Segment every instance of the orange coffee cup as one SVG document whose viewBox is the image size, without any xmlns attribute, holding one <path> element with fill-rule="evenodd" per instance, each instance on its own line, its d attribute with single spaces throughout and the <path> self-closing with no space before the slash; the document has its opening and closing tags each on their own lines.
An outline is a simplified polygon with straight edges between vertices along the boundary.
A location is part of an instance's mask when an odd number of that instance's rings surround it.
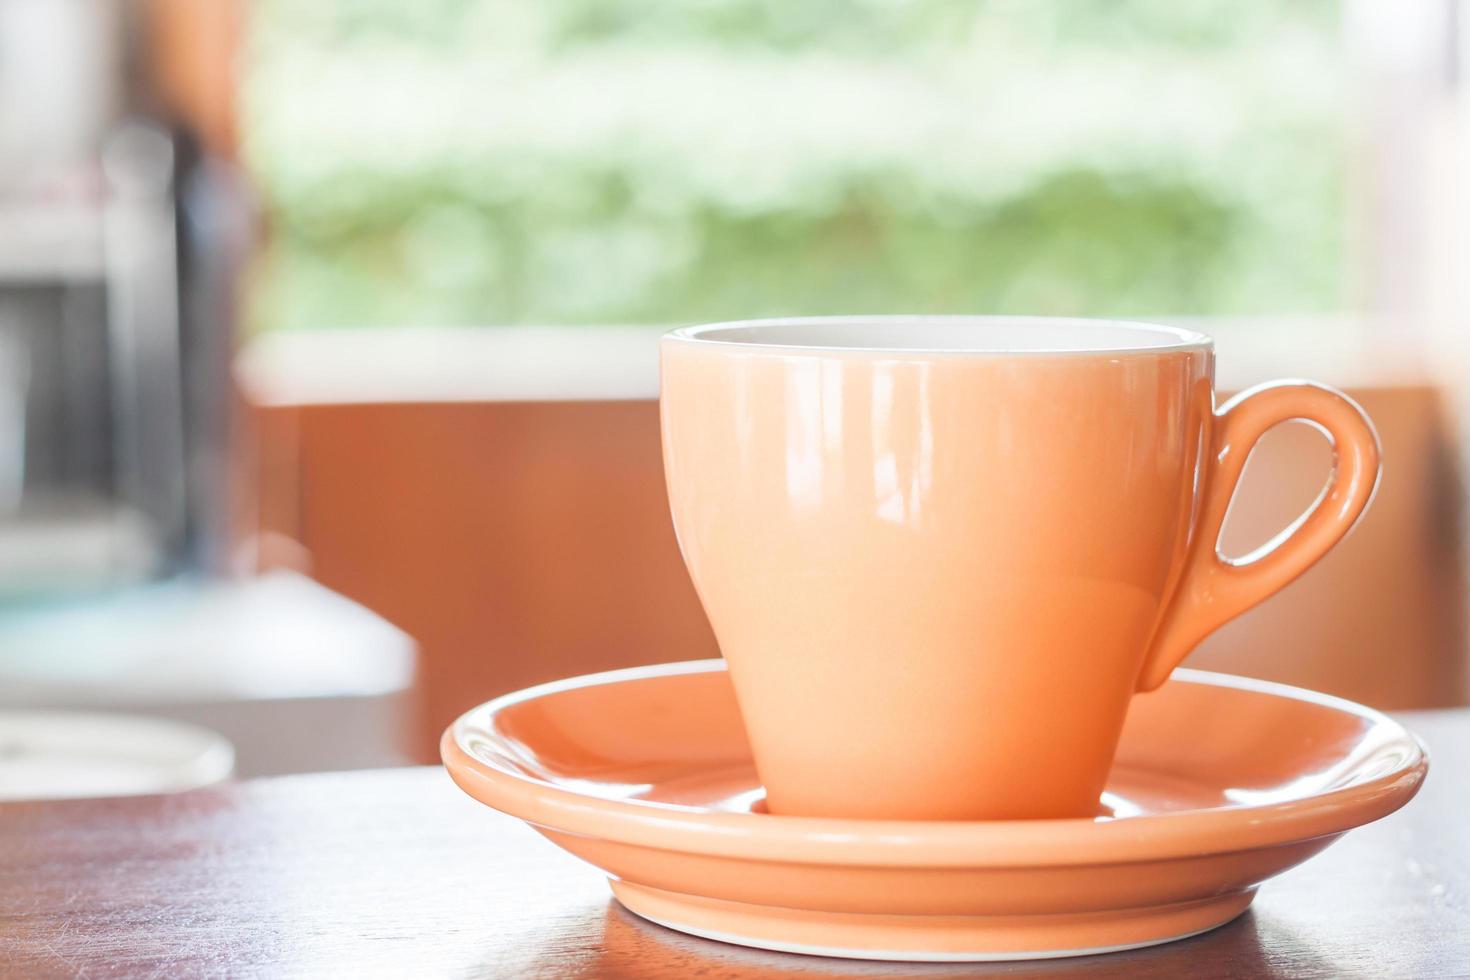
<svg viewBox="0 0 1470 980">
<path fill-rule="evenodd" d="M 1215 407 L 1212 342 L 1202 334 L 1164 326 L 1042 318 L 868 317 L 756 321 L 676 329 L 661 344 L 661 409 L 664 455 L 673 519 L 683 554 L 728 666 L 771 812 L 785 815 L 929 819 L 1063 818 L 1095 815 L 1131 696 L 1157 687 L 1206 634 L 1294 580 L 1348 532 L 1373 495 L 1380 469 L 1377 435 L 1361 408 L 1339 391 L 1309 382 L 1272 382 Z M 1241 559 L 1220 555 L 1217 538 L 1252 445 L 1272 426 L 1294 418 L 1316 424 L 1335 447 L 1336 467 L 1315 507 L 1273 541 Z"/>
</svg>

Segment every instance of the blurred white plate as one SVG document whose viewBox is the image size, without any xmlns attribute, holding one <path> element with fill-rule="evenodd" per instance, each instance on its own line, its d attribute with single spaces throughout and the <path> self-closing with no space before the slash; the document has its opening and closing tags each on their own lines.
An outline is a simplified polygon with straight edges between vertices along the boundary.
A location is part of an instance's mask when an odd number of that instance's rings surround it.
<svg viewBox="0 0 1470 980">
<path fill-rule="evenodd" d="M 210 730 L 163 719 L 118 714 L 60 711 L 0 711 L 0 800 L 32 800 L 139 795 L 180 792 L 229 779 L 234 767 L 234 749 L 230 742 Z"/>
</svg>

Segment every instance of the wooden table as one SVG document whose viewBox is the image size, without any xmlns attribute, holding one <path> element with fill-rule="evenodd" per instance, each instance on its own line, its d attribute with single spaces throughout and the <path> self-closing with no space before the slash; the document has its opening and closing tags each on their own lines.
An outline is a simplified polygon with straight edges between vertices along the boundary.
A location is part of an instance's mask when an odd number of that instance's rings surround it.
<svg viewBox="0 0 1470 980">
<path fill-rule="evenodd" d="M 1419 798 L 1393 817 L 1349 835 L 1322 855 L 1263 888 L 1252 912 L 1213 933 L 1153 949 L 1082 959 L 967 967 L 864 963 L 764 953 L 686 937 L 640 921 L 613 903 L 599 874 L 560 852 L 518 822 L 474 804 L 434 767 L 281 777 L 169 797 L 0 806 L 0 972 L 7 976 L 326 976 L 660 977 L 1011 976 L 1387 978 L 1470 976 L 1470 710 L 1405 714 L 1430 745 L 1433 769 Z"/>
</svg>

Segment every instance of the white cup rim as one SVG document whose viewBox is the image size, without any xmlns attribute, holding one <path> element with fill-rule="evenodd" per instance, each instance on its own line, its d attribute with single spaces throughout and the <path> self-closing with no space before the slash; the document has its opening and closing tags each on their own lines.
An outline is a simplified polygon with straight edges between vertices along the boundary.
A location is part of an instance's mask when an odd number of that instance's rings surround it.
<svg viewBox="0 0 1470 980">
<path fill-rule="evenodd" d="M 772 318 L 722 322 L 677 328 L 663 335 L 666 342 L 719 346 L 741 351 L 788 354 L 848 352 L 866 354 L 971 356 L 980 357 L 1035 356 L 1130 356 L 1212 350 L 1214 341 L 1202 332 L 1161 324 L 1122 320 L 1034 316 L 949 315 L 880 315 Z"/>
</svg>

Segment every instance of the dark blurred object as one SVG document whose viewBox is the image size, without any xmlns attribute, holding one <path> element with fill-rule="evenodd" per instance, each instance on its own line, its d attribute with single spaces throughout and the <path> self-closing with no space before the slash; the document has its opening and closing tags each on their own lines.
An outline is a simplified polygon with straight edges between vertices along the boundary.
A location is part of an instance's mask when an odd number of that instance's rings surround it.
<svg viewBox="0 0 1470 980">
<path fill-rule="evenodd" d="M 180 354 L 183 385 L 187 533 L 178 555 L 186 567 L 216 573 L 229 570 L 228 529 L 231 500 L 230 444 L 234 408 L 230 368 L 239 329 L 240 275 L 255 243 L 255 200 L 237 160 L 236 121 L 238 91 L 237 62 L 245 15 L 246 0 L 142 0 L 137 31 L 142 82 L 152 113 L 169 121 L 179 163 L 174 192 L 178 215 Z"/>
<path fill-rule="evenodd" d="M 241 5 L 230 0 L 0 0 L 0 707 L 116 708 L 203 723 L 235 741 L 244 775 L 393 764 L 405 759 L 400 737 L 413 727 L 413 642 L 377 616 L 297 575 L 228 578 L 229 444 L 237 278 L 252 240 L 252 202 L 234 161 L 234 62 Z"/>
<path fill-rule="evenodd" d="M 183 568 L 219 567 L 225 494 L 227 369 L 233 324 L 233 279 L 246 246 L 249 204 L 227 158 L 200 153 L 190 117 L 170 111 L 151 72 L 173 61 L 147 44 L 164 38 L 187 48 L 189 38 L 149 28 L 157 11 L 114 0 L 9 0 L 0 7 L 0 557 L 0 594 L 76 591 L 116 585 Z M 191 4 L 192 9 L 233 9 L 233 4 Z"/>
<path fill-rule="evenodd" d="M 521 686 L 585 671 L 717 655 L 716 644 L 678 554 L 665 497 L 655 396 L 657 330 L 590 329 L 575 337 L 575 331 L 349 332 L 268 335 L 248 349 L 239 369 L 254 408 L 259 495 L 253 521 L 272 541 L 299 541 L 315 578 L 383 614 L 420 640 L 427 723 L 417 743 L 427 760 L 441 726 L 473 703 Z M 1239 387 L 1266 378 L 1302 372 L 1346 381 L 1382 430 L 1386 476 L 1376 502 L 1354 534 L 1301 580 L 1209 639 L 1190 664 L 1295 683 L 1389 708 L 1467 704 L 1464 580 L 1458 520 L 1459 475 L 1442 396 L 1431 383 L 1409 384 L 1387 374 L 1383 360 L 1355 351 L 1358 335 L 1348 324 L 1322 332 L 1324 345 L 1293 352 L 1269 330 L 1221 326 L 1223 385 Z M 1227 523 L 1226 550 L 1243 553 L 1283 526 L 1313 499 L 1326 477 L 1331 455 L 1314 432 L 1284 428 L 1270 434 L 1251 462 L 1241 500 L 1252 502 Z M 1310 340 L 1318 334 L 1299 324 L 1287 333 Z"/>
<path fill-rule="evenodd" d="M 31 589 L 106 583 L 139 577 L 165 564 L 184 535 L 184 460 L 175 249 L 172 146 L 160 129 L 132 122 L 114 131 L 81 190 L 29 187 L 0 190 L 0 324 L 9 368 L 3 378 L 7 430 L 0 439 L 11 451 L 3 461 L 7 508 L 0 529 L 0 553 L 5 553 L 0 589 L 14 589 L 22 578 Z"/>
</svg>

